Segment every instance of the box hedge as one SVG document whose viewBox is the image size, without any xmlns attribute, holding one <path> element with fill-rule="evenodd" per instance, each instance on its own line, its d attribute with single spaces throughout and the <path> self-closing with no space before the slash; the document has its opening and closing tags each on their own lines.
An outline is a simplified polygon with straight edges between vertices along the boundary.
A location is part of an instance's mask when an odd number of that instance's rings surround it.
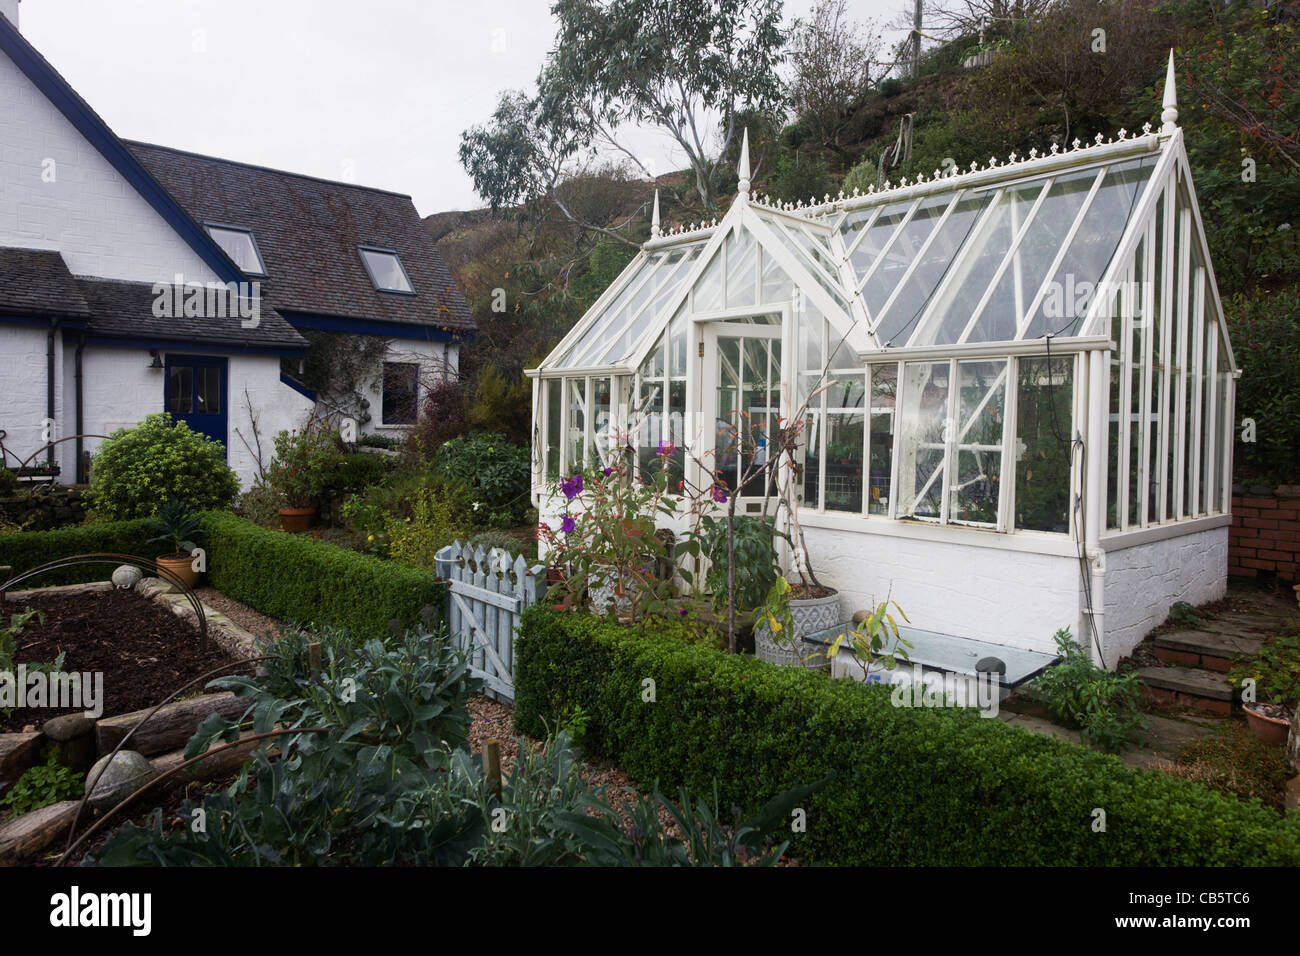
<svg viewBox="0 0 1300 956">
<path fill-rule="evenodd" d="M 432 574 L 348 550 L 305 535 L 295 535 L 264 528 L 227 512 L 208 512 L 204 517 L 205 536 L 199 543 L 207 549 L 209 581 L 221 592 L 269 616 L 290 623 L 330 623 L 350 629 L 358 637 L 383 637 L 392 618 L 411 626 L 419 622 L 422 608 L 432 605 L 440 615 L 444 604 L 443 588 Z"/>
<path fill-rule="evenodd" d="M 837 776 L 809 802 L 806 833 L 793 835 L 791 852 L 807 861 L 857 865 L 1295 865 L 1300 862 L 1300 813 L 1283 818 L 1257 802 L 1243 803 L 1157 772 L 1130 770 L 1117 758 L 1022 730 L 967 710 L 894 707 L 888 689 L 772 665 L 639 632 L 589 616 L 538 607 L 525 612 L 515 657 L 516 725 L 521 732 L 540 736 L 575 704 L 590 715 L 583 745 L 617 763 L 644 784 L 710 793 L 716 777 L 723 808 L 735 804 L 749 811 L 786 788 Z M 651 681 L 654 701 L 644 701 Z"/>
<path fill-rule="evenodd" d="M 16 575 L 58 558 L 89 553 L 122 553 L 152 559 L 166 550 L 166 545 L 146 543 L 154 534 L 142 519 L 70 527 L 42 532 L 19 532 L 0 534 L 0 566 L 10 565 Z M 18 587 L 24 589 L 108 580 L 114 568 L 113 564 L 95 564 L 66 568 L 45 573 Z"/>
</svg>

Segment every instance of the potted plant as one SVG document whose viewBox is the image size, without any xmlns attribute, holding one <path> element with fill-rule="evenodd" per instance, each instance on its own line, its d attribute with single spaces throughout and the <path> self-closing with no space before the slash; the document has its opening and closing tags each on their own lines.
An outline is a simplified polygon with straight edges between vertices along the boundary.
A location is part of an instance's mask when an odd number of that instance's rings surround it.
<svg viewBox="0 0 1300 956">
<path fill-rule="evenodd" d="M 155 562 L 164 580 L 174 584 L 178 579 L 192 589 L 198 582 L 199 574 L 193 567 L 193 552 L 196 546 L 193 540 L 203 534 L 199 513 L 185 503 L 177 500 L 170 500 L 159 508 L 155 517 L 147 522 L 149 528 L 158 534 L 147 543 L 168 542 L 173 548 L 173 552 L 158 557 Z"/>
<path fill-rule="evenodd" d="M 1241 690 L 1244 714 L 1251 729 L 1263 743 L 1275 746 L 1285 746 L 1296 704 L 1300 699 L 1300 634 L 1281 635 L 1262 647 L 1254 657 L 1233 667 L 1228 676 L 1231 683 Z"/>
<path fill-rule="evenodd" d="M 318 503 L 334 472 L 343 459 L 338 446 L 337 432 L 308 428 L 301 432 L 281 431 L 274 440 L 276 455 L 266 472 L 270 485 L 283 498 L 285 505 L 279 509 L 282 530 L 293 533 L 307 531 L 317 511 Z"/>
</svg>

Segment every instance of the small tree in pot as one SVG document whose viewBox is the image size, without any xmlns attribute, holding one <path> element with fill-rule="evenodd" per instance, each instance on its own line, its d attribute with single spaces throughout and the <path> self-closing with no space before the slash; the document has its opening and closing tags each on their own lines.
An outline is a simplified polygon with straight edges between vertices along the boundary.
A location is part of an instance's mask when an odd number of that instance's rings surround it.
<svg viewBox="0 0 1300 956">
<path fill-rule="evenodd" d="M 173 584 L 178 578 L 191 588 L 197 583 L 200 571 L 195 568 L 193 553 L 197 546 L 193 540 L 203 534 L 200 515 L 186 503 L 173 499 L 161 506 L 154 517 L 146 523 L 158 534 L 149 540 L 149 544 L 164 542 L 170 543 L 174 552 L 156 558 L 156 563 L 164 579 Z"/>
<path fill-rule="evenodd" d="M 331 477 L 343 460 L 338 433 L 332 430 L 307 427 L 301 432 L 281 431 L 274 439 L 276 455 L 266 471 L 272 488 L 283 497 L 285 505 L 279 509 L 282 530 L 296 532 L 306 531 Z"/>
</svg>

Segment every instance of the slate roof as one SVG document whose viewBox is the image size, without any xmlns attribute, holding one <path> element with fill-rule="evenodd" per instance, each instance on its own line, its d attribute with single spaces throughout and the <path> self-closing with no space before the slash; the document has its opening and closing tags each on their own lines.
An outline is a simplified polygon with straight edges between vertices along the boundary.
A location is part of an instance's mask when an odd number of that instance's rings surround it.
<svg viewBox="0 0 1300 956">
<path fill-rule="evenodd" d="M 140 142 L 124 141 L 128 149 L 195 221 L 248 228 L 253 234 L 268 274 L 262 279 L 263 291 L 280 310 L 428 326 L 456 333 L 473 332 L 476 323 L 409 196 L 230 161 Z M 414 288 L 415 295 L 380 292 L 374 288 L 356 247 L 371 246 L 397 251 Z"/>
<path fill-rule="evenodd" d="M 92 334 L 116 337 L 157 339 L 254 348 L 282 348 L 299 350 L 307 346 L 308 342 L 273 309 L 266 305 L 260 306 L 257 327 L 243 328 L 239 315 L 222 317 L 155 316 L 153 307 L 156 296 L 152 284 L 102 279 L 80 279 L 76 281 L 93 315 L 86 330 Z"/>
<path fill-rule="evenodd" d="M 77 283 L 69 271 L 61 255 L 56 251 L 19 248 L 0 248 L 0 314 L 15 314 L 23 316 L 53 316 L 87 318 L 90 311 Z"/>
</svg>

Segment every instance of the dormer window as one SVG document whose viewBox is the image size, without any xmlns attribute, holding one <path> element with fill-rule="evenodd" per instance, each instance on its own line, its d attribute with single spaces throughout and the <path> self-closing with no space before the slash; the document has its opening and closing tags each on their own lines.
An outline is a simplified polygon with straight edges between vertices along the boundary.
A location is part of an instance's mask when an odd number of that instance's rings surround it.
<svg viewBox="0 0 1300 956">
<path fill-rule="evenodd" d="M 213 239 L 242 272 L 253 275 L 265 275 L 266 271 L 261 256 L 251 232 L 247 229 L 230 226 L 207 224 L 206 229 Z"/>
<path fill-rule="evenodd" d="M 414 294 L 414 289 L 396 251 L 367 247 L 358 247 L 363 262 L 375 288 L 379 291 Z"/>
</svg>

